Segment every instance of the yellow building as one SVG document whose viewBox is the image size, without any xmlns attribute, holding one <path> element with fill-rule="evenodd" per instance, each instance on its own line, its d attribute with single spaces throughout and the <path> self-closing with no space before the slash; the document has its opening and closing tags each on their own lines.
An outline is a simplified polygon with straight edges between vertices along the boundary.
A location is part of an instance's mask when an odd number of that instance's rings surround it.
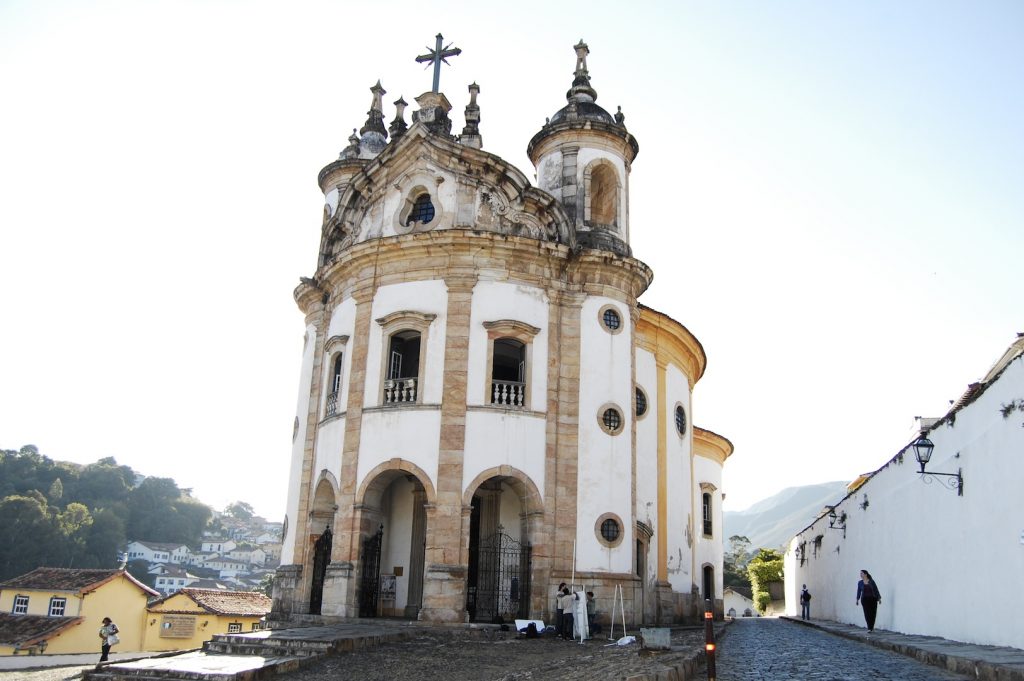
<svg viewBox="0 0 1024 681">
<path fill-rule="evenodd" d="M 43 567 L 0 584 L 0 656 L 23 653 L 36 654 L 100 653 L 99 631 L 104 617 L 109 617 L 118 625 L 120 642 L 115 651 L 141 651 L 147 601 L 160 595 L 123 570 L 109 569 L 72 569 Z"/>
<path fill-rule="evenodd" d="M 198 648 L 216 634 L 239 633 L 260 630 L 263 626 L 262 618 L 271 611 L 271 599 L 259 592 L 238 592 L 210 589 L 185 588 L 150 605 L 145 628 L 145 651 L 166 651 Z"/>
</svg>

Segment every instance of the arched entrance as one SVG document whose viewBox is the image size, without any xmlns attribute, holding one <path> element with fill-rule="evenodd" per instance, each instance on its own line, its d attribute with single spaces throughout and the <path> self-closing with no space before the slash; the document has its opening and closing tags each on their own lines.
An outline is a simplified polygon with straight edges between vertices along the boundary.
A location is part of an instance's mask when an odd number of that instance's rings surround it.
<svg viewBox="0 0 1024 681">
<path fill-rule="evenodd" d="M 514 477 L 498 474 L 484 479 L 473 488 L 471 502 L 466 606 L 471 622 L 509 622 L 517 618 L 527 619 L 530 612 L 532 565 L 531 528 L 531 512 L 536 504 L 536 495 L 531 486 Z"/>
<path fill-rule="evenodd" d="M 386 468 L 371 476 L 363 491 L 360 518 L 360 565 L 358 595 L 360 617 L 394 617 L 416 619 L 422 606 L 426 535 L 426 508 L 428 493 L 417 474 L 402 469 Z"/>
<path fill-rule="evenodd" d="M 313 614 L 321 614 L 324 584 L 327 566 L 330 562 L 333 541 L 332 530 L 336 509 L 334 489 L 328 479 L 322 478 L 318 483 L 314 497 L 312 513 L 313 529 L 323 528 L 320 534 L 312 537 L 313 541 L 311 561 L 312 565 L 308 613 Z"/>
</svg>

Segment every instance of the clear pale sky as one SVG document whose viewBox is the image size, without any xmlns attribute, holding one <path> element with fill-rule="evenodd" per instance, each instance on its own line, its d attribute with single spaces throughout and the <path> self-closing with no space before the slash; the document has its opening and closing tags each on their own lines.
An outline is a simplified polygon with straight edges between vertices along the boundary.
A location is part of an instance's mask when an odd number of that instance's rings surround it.
<svg viewBox="0 0 1024 681">
<path fill-rule="evenodd" d="M 710 362 L 694 396 L 693 421 L 731 439 L 736 449 L 725 470 L 726 509 L 739 510 L 788 486 L 851 478 L 878 467 L 908 441 L 914 415 L 941 415 L 970 382 L 979 379 L 1023 327 L 1024 234 L 1024 4 L 1017 2 L 339 2 L 2 0 L 0 15 L 0 449 L 34 443 L 49 457 L 86 463 L 108 455 L 148 475 L 171 476 L 216 508 L 241 498 L 271 519 L 282 519 L 304 323 L 290 295 L 299 278 L 314 273 L 323 203 L 315 178 L 367 116 L 373 83 L 382 80 L 387 121 L 400 94 L 408 101 L 430 88 L 431 73 L 413 61 L 440 32 L 464 52 L 442 71 L 441 87 L 453 104 L 453 132 L 461 131 L 468 83 L 479 82 L 484 147 L 534 175 L 524 150 L 530 138 L 565 101 L 575 63 L 572 46 L 582 37 L 592 49 L 588 64 L 599 103 L 612 112 L 620 105 L 641 147 L 630 180 L 632 248 L 656 275 L 642 302 L 679 320 L 702 341 Z"/>
</svg>

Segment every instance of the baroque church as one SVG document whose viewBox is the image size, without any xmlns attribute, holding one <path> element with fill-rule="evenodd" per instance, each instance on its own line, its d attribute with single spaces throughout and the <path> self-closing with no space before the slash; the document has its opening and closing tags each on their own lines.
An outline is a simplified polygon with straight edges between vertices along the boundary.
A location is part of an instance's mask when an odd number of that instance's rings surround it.
<svg viewBox="0 0 1024 681">
<path fill-rule="evenodd" d="M 318 177 L 326 202 L 316 273 L 302 279 L 293 296 L 305 316 L 305 339 L 293 443 L 283 552 L 274 587 L 274 618 L 393 617 L 439 622 L 494 622 L 525 618 L 554 621 L 554 591 L 561 581 L 595 593 L 603 620 L 616 600 L 631 625 L 695 622 L 709 598 L 721 614 L 723 549 L 721 476 L 733 446 L 725 437 L 693 425 L 693 389 L 707 366 L 703 346 L 680 322 L 638 302 L 654 274 L 630 249 L 629 175 L 640 146 L 623 121 L 600 106 L 587 67 L 588 45 L 575 45 L 576 70 L 564 105 L 552 115 L 526 145 L 539 185 L 534 187 L 523 172 L 482 147 L 477 84 L 469 85 L 463 133 L 452 135 L 451 103 L 436 85 L 443 49 L 421 58 L 434 63 L 434 89 L 421 95 L 407 125 L 401 97 L 387 128 L 378 81 L 365 125 Z"/>
</svg>

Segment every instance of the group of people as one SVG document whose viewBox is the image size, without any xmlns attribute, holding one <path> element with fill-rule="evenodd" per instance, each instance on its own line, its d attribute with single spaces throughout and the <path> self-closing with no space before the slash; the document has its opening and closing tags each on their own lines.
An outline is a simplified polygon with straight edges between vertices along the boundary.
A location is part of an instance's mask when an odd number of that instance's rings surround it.
<svg viewBox="0 0 1024 681">
<path fill-rule="evenodd" d="M 873 632 L 876 619 L 878 605 L 881 601 L 881 595 L 877 585 L 868 570 L 860 570 L 860 578 L 857 583 L 856 604 L 862 607 L 868 632 Z M 801 619 L 810 620 L 810 602 L 812 597 L 805 583 L 800 593 L 801 613 Z"/>
<path fill-rule="evenodd" d="M 574 614 L 575 604 L 579 597 L 578 594 L 573 594 L 565 582 L 561 582 L 555 595 L 556 609 L 556 634 L 559 638 L 574 639 Z M 596 612 L 596 604 L 593 591 L 586 591 L 586 608 L 588 624 L 588 630 L 592 633 L 596 632 L 594 620 Z"/>
</svg>

